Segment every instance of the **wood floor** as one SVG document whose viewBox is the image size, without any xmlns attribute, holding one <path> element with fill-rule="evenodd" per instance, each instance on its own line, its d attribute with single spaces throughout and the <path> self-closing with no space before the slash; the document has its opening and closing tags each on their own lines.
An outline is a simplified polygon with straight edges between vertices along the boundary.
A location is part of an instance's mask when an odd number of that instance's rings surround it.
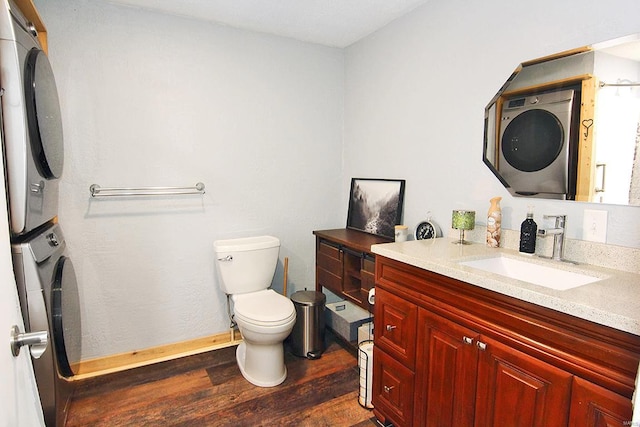
<svg viewBox="0 0 640 427">
<path fill-rule="evenodd" d="M 253 386 L 242 377 L 236 364 L 234 347 L 223 349 L 84 381 L 77 388 L 70 406 L 66 426 L 239 426 L 326 426 L 371 427 L 376 425 L 371 411 L 360 406 L 358 402 L 359 375 L 355 351 L 337 341 L 331 333 L 327 333 L 327 349 L 319 360 L 309 360 L 296 357 L 287 352 L 285 358 L 288 374 L 286 381 L 278 387 L 264 388 Z"/>
</svg>

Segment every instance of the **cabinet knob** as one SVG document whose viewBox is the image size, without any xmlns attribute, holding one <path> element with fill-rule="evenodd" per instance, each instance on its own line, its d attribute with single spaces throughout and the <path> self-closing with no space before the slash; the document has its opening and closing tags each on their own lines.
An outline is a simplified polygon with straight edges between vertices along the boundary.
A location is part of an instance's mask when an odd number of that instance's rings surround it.
<svg viewBox="0 0 640 427">
<path fill-rule="evenodd" d="M 384 391 L 385 393 L 389 393 L 394 387 L 395 386 L 385 386 L 387 385 L 383 386 Z"/>
<path fill-rule="evenodd" d="M 386 326 L 386 330 L 390 332 L 391 331 L 392 331 L 397 328 L 395 325 L 393 325 L 387 324 Z"/>
<path fill-rule="evenodd" d="M 472 338 L 465 336 L 463 338 L 463 343 L 469 345 L 471 345 L 473 342 L 473 338 Z"/>
<path fill-rule="evenodd" d="M 477 346 L 481 351 L 485 351 L 487 348 L 487 344 L 479 341 L 477 342 Z"/>
</svg>

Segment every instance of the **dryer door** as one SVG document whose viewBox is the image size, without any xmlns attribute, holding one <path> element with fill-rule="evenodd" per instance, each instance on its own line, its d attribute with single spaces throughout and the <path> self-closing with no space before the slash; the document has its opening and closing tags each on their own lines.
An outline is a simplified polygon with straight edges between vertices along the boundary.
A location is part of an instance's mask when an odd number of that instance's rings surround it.
<svg viewBox="0 0 640 427">
<path fill-rule="evenodd" d="M 521 113 L 510 122 L 503 132 L 501 143 L 501 147 L 504 158 L 515 169 L 525 172 L 532 172 L 539 171 L 549 166 L 562 152 L 565 132 L 561 123 L 556 116 L 548 111 L 540 109 L 531 109 Z"/>
<path fill-rule="evenodd" d="M 74 376 L 74 365 L 80 361 L 81 353 L 81 331 L 79 298 L 77 281 L 72 262 L 68 257 L 62 256 L 57 263 L 54 274 L 54 278 L 51 290 L 52 318 L 52 332 L 56 357 L 60 374 L 66 377 Z"/>
<path fill-rule="evenodd" d="M 63 170 L 63 136 L 58 94 L 52 69 L 46 54 L 41 49 L 33 48 L 28 54 L 26 61 L 24 81 L 27 116 L 32 153 L 38 170 L 42 176 L 49 179 L 60 178 Z"/>
</svg>

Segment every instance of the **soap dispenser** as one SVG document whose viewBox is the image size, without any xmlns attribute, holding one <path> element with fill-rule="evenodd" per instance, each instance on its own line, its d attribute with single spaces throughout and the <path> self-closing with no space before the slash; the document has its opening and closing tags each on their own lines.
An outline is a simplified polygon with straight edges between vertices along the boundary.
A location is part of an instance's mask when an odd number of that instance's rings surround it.
<svg viewBox="0 0 640 427">
<path fill-rule="evenodd" d="M 533 219 L 533 207 L 530 205 L 527 215 L 526 219 L 522 222 L 520 232 L 520 241 L 519 252 L 526 254 L 534 254 L 535 252 L 537 229 L 537 225 Z"/>
</svg>

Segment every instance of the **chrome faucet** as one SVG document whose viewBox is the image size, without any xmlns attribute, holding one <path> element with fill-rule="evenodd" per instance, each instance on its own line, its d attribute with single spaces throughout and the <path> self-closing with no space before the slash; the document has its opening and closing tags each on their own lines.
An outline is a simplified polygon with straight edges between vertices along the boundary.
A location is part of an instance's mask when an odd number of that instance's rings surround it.
<svg viewBox="0 0 640 427">
<path fill-rule="evenodd" d="M 538 236 L 545 237 L 548 235 L 554 235 L 554 242 L 553 246 L 552 259 L 560 261 L 563 260 L 565 227 L 566 219 L 566 215 L 543 215 L 543 218 L 546 219 L 555 218 L 555 228 L 549 229 L 538 229 L 537 234 Z"/>
</svg>

